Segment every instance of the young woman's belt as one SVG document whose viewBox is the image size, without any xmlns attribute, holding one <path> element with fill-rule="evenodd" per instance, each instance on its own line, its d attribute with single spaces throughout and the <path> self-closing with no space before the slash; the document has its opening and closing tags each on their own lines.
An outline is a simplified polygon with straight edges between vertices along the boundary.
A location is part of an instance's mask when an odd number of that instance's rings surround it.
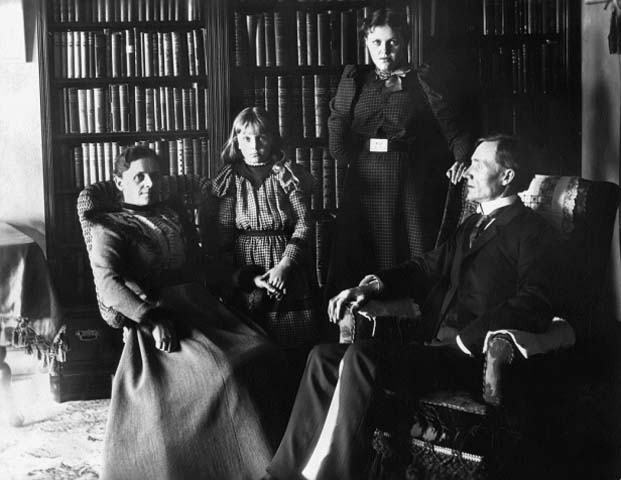
<svg viewBox="0 0 621 480">
<path fill-rule="evenodd" d="M 290 236 L 293 232 L 289 230 L 254 230 L 238 229 L 237 232 L 239 235 L 248 236 Z"/>
<path fill-rule="evenodd" d="M 407 141 L 401 140 L 391 140 L 384 138 L 369 137 L 364 140 L 363 145 L 364 150 L 371 152 L 377 153 L 396 152 L 408 152 L 410 147 Z"/>
</svg>

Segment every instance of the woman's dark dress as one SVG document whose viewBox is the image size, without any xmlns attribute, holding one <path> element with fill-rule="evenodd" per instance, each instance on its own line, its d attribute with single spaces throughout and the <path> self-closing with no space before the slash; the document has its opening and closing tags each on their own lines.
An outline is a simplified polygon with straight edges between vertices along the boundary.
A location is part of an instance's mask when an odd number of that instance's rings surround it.
<svg viewBox="0 0 621 480">
<path fill-rule="evenodd" d="M 401 79 L 402 90 L 389 93 L 370 67 L 346 66 L 335 97 L 331 102 L 331 115 L 329 119 L 329 144 L 331 153 L 339 163 L 348 165 L 344 189 L 344 199 L 338 215 L 334 248 L 332 252 L 326 291 L 328 296 L 358 283 L 365 274 L 390 267 L 433 248 L 440 222 L 446 193 L 447 182 L 443 172 L 455 161 L 466 161 L 470 151 L 470 138 L 458 124 L 457 117 L 445 99 L 431 83 L 431 75 L 428 67 L 413 69 Z M 387 138 L 398 143 L 399 150 L 382 153 L 369 152 L 364 146 L 369 137 Z"/>
<path fill-rule="evenodd" d="M 93 230 L 92 266 L 97 290 L 103 303 L 121 313 L 130 320 L 124 336 L 126 342 L 114 379 L 105 440 L 102 479 L 257 479 L 271 458 L 274 439 L 270 434 L 270 414 L 278 405 L 269 395 L 276 394 L 274 385 L 277 357 L 272 346 L 261 331 L 242 321 L 198 283 L 193 283 L 192 246 L 177 213 L 169 207 L 129 209 L 103 215 Z M 180 336 L 180 349 L 170 354 L 156 349 L 152 337 L 136 326 L 155 306 L 165 307 Z"/>
</svg>

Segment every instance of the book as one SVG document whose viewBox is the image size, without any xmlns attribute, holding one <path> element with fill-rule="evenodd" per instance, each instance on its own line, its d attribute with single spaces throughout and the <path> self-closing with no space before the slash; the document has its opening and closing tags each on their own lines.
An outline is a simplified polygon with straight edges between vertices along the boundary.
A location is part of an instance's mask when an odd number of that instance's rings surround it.
<svg viewBox="0 0 621 480">
<path fill-rule="evenodd" d="M 317 43 L 317 14 L 313 12 L 306 12 L 306 34 L 307 56 L 306 65 L 311 66 L 317 65 L 318 58 Z"/>
<path fill-rule="evenodd" d="M 311 198 L 311 209 L 321 209 L 323 206 L 323 147 L 310 147 L 310 172 L 313 179 L 313 190 Z"/>
<path fill-rule="evenodd" d="M 315 136 L 318 138 L 326 138 L 328 134 L 327 127 L 327 119 L 329 115 L 328 94 L 329 96 L 329 77 L 326 75 L 316 75 L 314 77 L 314 89 L 315 111 Z"/>
<path fill-rule="evenodd" d="M 307 53 L 306 20 L 306 15 L 304 11 L 298 10 L 296 12 L 296 35 L 297 57 L 297 66 L 307 66 Z"/>
<path fill-rule="evenodd" d="M 313 65 L 326 66 L 330 65 L 330 57 L 331 59 L 330 50 L 330 17 L 328 12 L 317 13 L 316 28 L 316 38 L 311 41 L 317 42 L 317 62 Z M 309 37 L 310 42 L 312 37 Z"/>
<path fill-rule="evenodd" d="M 74 165 L 74 172 L 73 174 L 75 182 L 75 186 L 82 189 L 85 185 L 84 180 L 83 157 L 82 150 L 81 146 L 72 148 L 73 163 Z"/>
<path fill-rule="evenodd" d="M 274 26 L 275 19 L 274 12 L 263 12 L 264 35 L 265 55 L 265 67 L 272 67 L 276 65 L 275 29 L 275 24 Z"/>
<path fill-rule="evenodd" d="M 119 107 L 120 127 L 120 131 L 126 132 L 129 131 L 129 88 L 128 84 L 119 84 Z"/>
<path fill-rule="evenodd" d="M 265 33 L 265 29 L 264 16 L 260 14 L 255 15 L 256 27 L 255 50 L 256 48 L 255 57 L 256 66 L 262 67 L 266 65 L 266 52 Z"/>
<path fill-rule="evenodd" d="M 316 136 L 315 115 L 315 99 L 314 76 L 309 74 L 301 76 L 302 117 L 302 133 L 304 138 L 312 138 Z"/>
<path fill-rule="evenodd" d="M 264 77 L 265 85 L 265 106 L 267 111 L 272 117 L 278 123 L 279 109 L 279 89 L 278 78 L 275 76 L 268 75 Z"/>
<path fill-rule="evenodd" d="M 287 51 L 288 49 L 287 44 L 286 19 L 284 13 L 278 10 L 274 10 L 274 47 L 276 51 L 276 67 L 284 67 L 288 65 L 289 61 L 287 57 Z"/>
<path fill-rule="evenodd" d="M 103 133 L 106 131 L 105 112 L 105 100 L 104 91 L 102 87 L 96 87 L 92 89 L 93 91 L 93 98 L 94 118 L 93 133 Z"/>
<path fill-rule="evenodd" d="M 81 133 L 88 133 L 88 117 L 87 94 L 87 89 L 77 89 L 77 97 L 79 125 L 78 132 Z"/>
<path fill-rule="evenodd" d="M 248 40 L 245 19 L 239 11 L 234 11 L 233 16 L 234 52 L 235 66 L 239 67 L 248 65 Z"/>
<path fill-rule="evenodd" d="M 291 78 L 288 76 L 279 75 L 277 80 L 278 96 L 278 123 L 280 135 L 283 139 L 290 135 L 291 129 L 290 121 L 291 119 L 289 115 L 290 103 L 292 99 L 290 95 L 290 88 Z"/>
<path fill-rule="evenodd" d="M 257 47 L 256 43 L 257 39 L 257 16 L 252 14 L 247 14 L 245 18 L 246 18 L 246 35 L 248 47 L 248 65 L 254 66 L 257 65 L 257 61 L 256 57 Z"/>
<path fill-rule="evenodd" d="M 335 178 L 335 160 L 331 157 L 327 148 L 323 148 L 322 163 L 322 187 L 323 209 L 333 209 L 336 207 Z"/>
</svg>

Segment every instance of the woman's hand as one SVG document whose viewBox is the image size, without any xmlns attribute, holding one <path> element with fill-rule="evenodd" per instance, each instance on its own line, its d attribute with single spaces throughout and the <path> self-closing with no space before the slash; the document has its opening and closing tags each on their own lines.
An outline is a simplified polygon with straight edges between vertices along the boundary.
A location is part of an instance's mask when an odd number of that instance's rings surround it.
<svg viewBox="0 0 621 480">
<path fill-rule="evenodd" d="M 160 309 L 154 309 L 140 325 L 153 337 L 156 349 L 169 353 L 179 349 L 179 342 L 173 325 L 168 318 L 164 310 Z"/>
<path fill-rule="evenodd" d="M 446 172 L 447 177 L 451 183 L 456 184 L 460 182 L 468 168 L 468 164 L 461 162 L 455 162 Z"/>
</svg>

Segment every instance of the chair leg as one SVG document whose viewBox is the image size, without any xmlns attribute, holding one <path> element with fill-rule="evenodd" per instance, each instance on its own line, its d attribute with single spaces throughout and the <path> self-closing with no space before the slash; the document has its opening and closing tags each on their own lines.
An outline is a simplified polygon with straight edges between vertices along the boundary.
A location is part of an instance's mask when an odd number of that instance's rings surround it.
<svg viewBox="0 0 621 480">
<path fill-rule="evenodd" d="M 4 407 L 4 415 L 9 424 L 14 427 L 19 427 L 23 425 L 24 419 L 15 404 L 11 389 L 11 384 L 12 374 L 10 366 L 6 362 L 7 350 L 5 346 L 0 346 L 0 402 Z"/>
</svg>

